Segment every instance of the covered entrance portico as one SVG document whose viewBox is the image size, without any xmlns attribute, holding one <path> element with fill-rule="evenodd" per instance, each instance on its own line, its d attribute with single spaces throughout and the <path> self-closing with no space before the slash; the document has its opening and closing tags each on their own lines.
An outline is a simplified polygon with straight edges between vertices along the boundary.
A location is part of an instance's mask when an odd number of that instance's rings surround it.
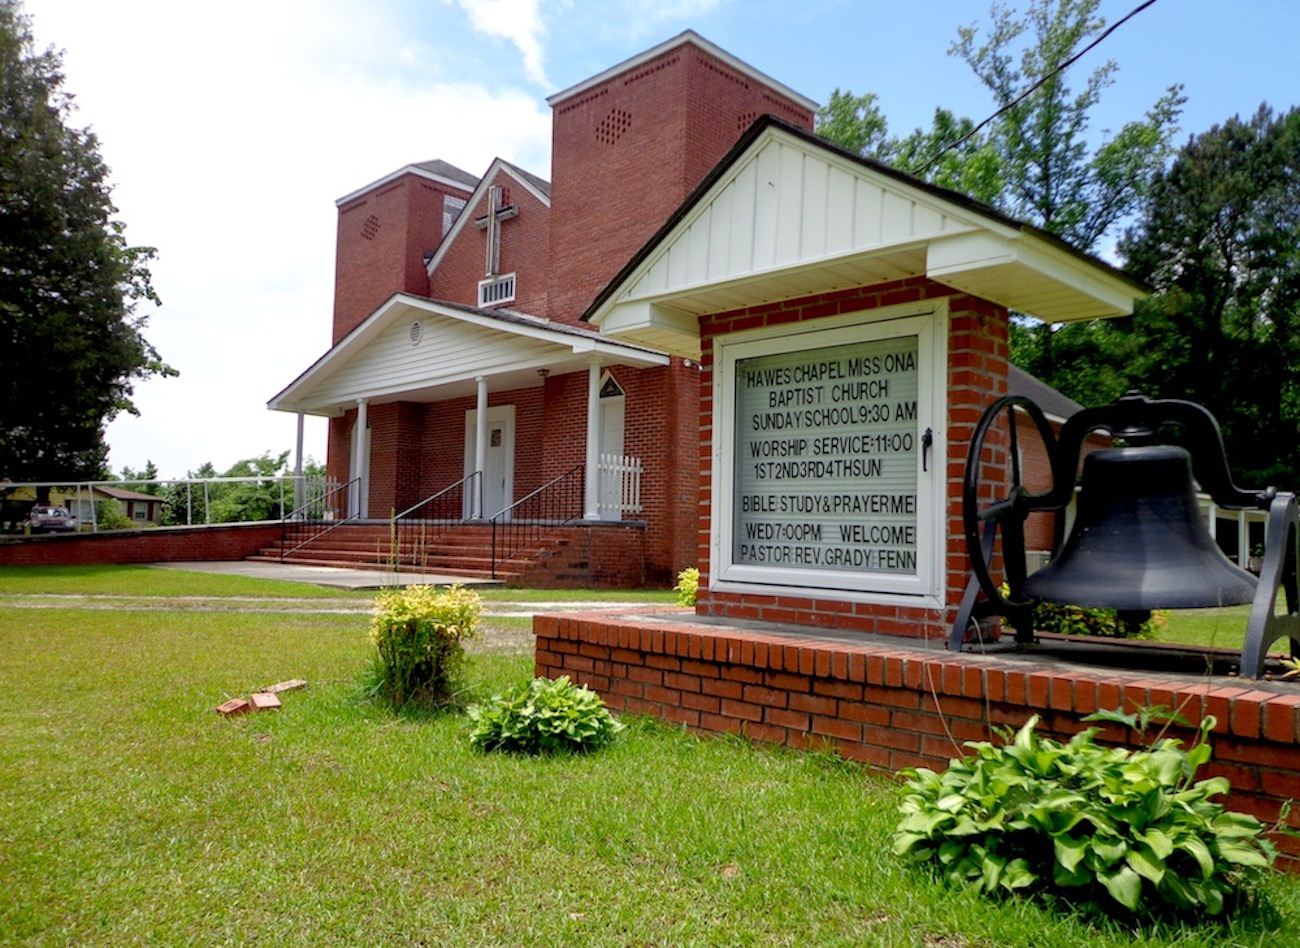
<svg viewBox="0 0 1300 948">
<path fill-rule="evenodd" d="M 485 310 L 398 293 L 268 403 L 271 409 L 332 417 L 329 462 L 330 474 L 350 484 L 347 506 L 348 518 L 387 519 L 462 481 L 462 515 L 466 520 L 511 519 L 511 506 L 566 474 L 581 485 L 581 519 L 595 521 L 626 508 L 622 486 L 635 459 L 622 458 L 625 397 L 618 374 L 668 365 L 668 355 L 604 338 L 595 332 L 512 312 Z M 617 479 L 615 486 L 602 485 L 602 467 Z M 609 463 L 615 455 L 628 464 Z"/>
</svg>

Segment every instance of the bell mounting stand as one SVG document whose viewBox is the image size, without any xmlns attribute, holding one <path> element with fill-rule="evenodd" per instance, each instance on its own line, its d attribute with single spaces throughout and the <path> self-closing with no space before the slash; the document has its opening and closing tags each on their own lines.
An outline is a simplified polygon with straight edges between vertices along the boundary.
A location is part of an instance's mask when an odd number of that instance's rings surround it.
<svg viewBox="0 0 1300 948">
<path fill-rule="evenodd" d="M 1300 581 L 1300 512 L 1294 495 L 1273 490 L 1245 491 L 1233 485 L 1218 423 L 1203 406 L 1179 400 L 1150 400 L 1132 392 L 1108 406 L 1082 410 L 1065 421 L 1058 439 L 1037 403 L 1020 396 L 1002 397 L 989 406 L 972 435 L 963 484 L 963 527 L 972 571 L 949 638 L 949 649 L 959 651 L 980 619 L 1001 615 L 1016 629 L 1017 642 L 1033 642 L 1032 609 L 1040 600 L 1116 608 L 1127 623 L 1141 622 L 1155 608 L 1192 608 L 1252 602 L 1240 671 L 1243 677 L 1261 677 L 1268 647 L 1280 638 L 1290 638 L 1292 654 L 1300 654 L 1300 615 L 1296 596 Z M 1259 581 L 1227 561 L 1209 536 L 1195 509 L 1192 476 L 1219 508 L 1269 510 L 1264 558 Z M 1023 486 L 1017 440 L 1017 411 L 1030 419 L 1046 451 L 1052 471 L 1050 489 L 1036 494 Z M 1056 515 L 1050 564 L 1032 578 L 1027 576 L 1024 522 L 1036 510 Z M 1086 457 L 1077 521 L 1068 542 L 1063 539 L 1064 510 L 1075 496 L 1076 475 L 1087 437 L 1099 431 L 1124 447 L 1099 450 Z M 999 534 L 1005 592 L 994 579 Z M 1010 485 L 999 499 L 987 485 L 1002 480 Z M 1285 593 L 1286 614 L 1274 615 L 1279 589 Z M 1008 446 L 1006 468 L 1000 464 L 999 442 Z M 1116 571 L 1110 559 L 1124 560 Z M 1005 417 L 1005 437 L 998 431 Z"/>
<path fill-rule="evenodd" d="M 995 401 L 983 415 L 972 436 L 963 485 L 963 526 L 972 575 L 963 594 L 949 642 L 949 650 L 959 651 L 973 622 L 996 615 L 1006 618 L 1016 630 L 1017 642 L 1033 641 L 1032 616 L 1033 602 L 1022 596 L 1026 573 L 1024 522 L 1034 510 L 1048 510 L 1052 492 L 1034 494 L 1023 486 L 1015 411 L 1023 410 L 1032 421 L 1051 459 L 1055 454 L 1056 438 L 1040 406 L 1025 396 L 1005 396 Z M 993 445 L 986 446 L 1000 417 L 1006 414 L 1011 485 L 1005 497 L 983 505 L 979 496 L 983 467 L 993 465 Z M 1004 595 L 993 577 L 994 551 L 999 533 L 1008 592 Z"/>
</svg>

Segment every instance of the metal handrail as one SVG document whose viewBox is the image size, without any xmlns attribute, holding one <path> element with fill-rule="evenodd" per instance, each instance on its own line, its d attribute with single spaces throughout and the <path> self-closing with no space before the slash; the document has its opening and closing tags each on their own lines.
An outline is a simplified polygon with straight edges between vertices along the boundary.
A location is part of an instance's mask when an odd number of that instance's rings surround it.
<svg viewBox="0 0 1300 948">
<path fill-rule="evenodd" d="M 577 465 L 499 511 L 490 518 L 492 529 L 492 552 L 491 563 L 492 577 L 496 578 L 499 563 L 532 546 L 557 529 L 582 517 L 584 512 L 584 499 L 585 465 Z"/>
<path fill-rule="evenodd" d="M 397 520 L 403 519 L 419 508 L 439 499 L 444 495 L 469 481 L 480 478 L 481 472 L 475 471 L 456 482 L 443 488 L 421 501 L 394 515 L 392 519 Z"/>
<path fill-rule="evenodd" d="M 332 517 L 334 499 L 339 495 L 350 498 L 352 489 L 361 482 L 357 477 L 328 491 L 318 498 L 303 504 L 281 520 L 280 560 L 284 561 L 288 556 L 323 536 L 342 524 L 359 519 L 359 515 L 349 515 L 339 518 Z M 313 518 L 310 513 L 319 509 L 320 518 Z"/>
<path fill-rule="evenodd" d="M 431 541 L 438 538 L 466 520 L 466 499 L 477 495 L 478 502 L 469 506 L 470 511 L 482 512 L 482 472 L 475 471 L 393 516 L 390 522 L 390 531 L 393 543 L 390 550 L 391 566 L 395 570 L 409 558 L 411 566 L 422 566 L 421 559 L 426 556 Z M 448 514 L 429 516 L 449 504 L 454 503 Z"/>
</svg>

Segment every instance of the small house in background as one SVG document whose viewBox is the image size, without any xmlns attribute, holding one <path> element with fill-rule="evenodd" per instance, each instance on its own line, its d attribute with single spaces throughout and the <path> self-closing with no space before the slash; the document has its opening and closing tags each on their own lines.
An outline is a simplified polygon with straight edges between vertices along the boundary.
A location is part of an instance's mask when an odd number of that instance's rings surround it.
<svg viewBox="0 0 1300 948">
<path fill-rule="evenodd" d="M 92 510 L 92 504 L 110 504 L 135 526 L 157 526 L 161 524 L 163 499 L 158 496 L 128 489 L 103 485 L 71 485 L 50 487 L 47 501 L 42 501 L 52 506 L 67 508 L 86 530 L 97 520 Z M 6 486 L 0 481 L 0 527 L 12 530 L 19 529 L 32 507 L 38 503 L 38 490 L 35 484 L 20 483 Z"/>
<path fill-rule="evenodd" d="M 94 503 L 112 503 L 134 526 L 156 526 L 161 524 L 163 498 L 154 495 L 118 487 L 96 485 L 91 488 L 65 489 L 56 488 L 51 491 L 51 503 L 67 507 L 82 524 L 90 524 L 94 515 L 91 510 L 92 498 Z"/>
</svg>

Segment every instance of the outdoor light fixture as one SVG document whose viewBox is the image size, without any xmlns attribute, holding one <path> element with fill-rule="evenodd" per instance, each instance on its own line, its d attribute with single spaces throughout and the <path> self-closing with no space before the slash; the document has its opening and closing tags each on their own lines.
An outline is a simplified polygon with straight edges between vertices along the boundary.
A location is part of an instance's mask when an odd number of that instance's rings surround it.
<svg viewBox="0 0 1300 948">
<path fill-rule="evenodd" d="M 972 436 L 963 483 L 963 523 L 972 574 L 950 635 L 949 649 L 960 650 L 972 621 L 999 614 L 1015 628 L 1017 642 L 1033 641 L 1032 608 L 1039 602 L 1117 609 L 1120 621 L 1133 627 L 1149 618 L 1153 609 L 1190 609 L 1252 603 L 1240 668 L 1241 676 L 1259 678 L 1269 645 L 1282 638 L 1290 638 L 1292 654 L 1300 655 L 1300 616 L 1296 593 L 1300 582 L 1300 516 L 1295 495 L 1274 490 L 1246 491 L 1233 485 L 1219 428 L 1212 414 L 1201 405 L 1179 400 L 1150 400 L 1132 392 L 1108 406 L 1082 410 L 1065 421 L 1058 440 L 1038 404 L 1023 396 L 1001 397 L 987 409 Z M 1268 510 L 1265 553 L 1259 578 L 1231 563 L 1219 549 L 1199 514 L 1193 478 L 1220 508 Z M 1052 477 L 1050 489 L 1035 494 L 1023 486 L 1016 413 L 1029 417 L 1047 451 Z M 1043 569 L 1028 576 L 1024 522 L 1036 510 L 1057 514 L 1052 557 Z M 1063 544 L 1063 512 L 1075 495 L 1076 474 L 1086 439 L 1096 431 L 1110 436 L 1117 446 L 1090 452 L 1084 459 L 1075 524 Z M 1010 465 L 1009 489 L 998 499 L 988 499 L 987 483 Z M 1005 587 L 994 580 L 995 545 L 999 535 Z M 1286 615 L 1273 615 L 1279 589 L 1284 590 Z"/>
</svg>

